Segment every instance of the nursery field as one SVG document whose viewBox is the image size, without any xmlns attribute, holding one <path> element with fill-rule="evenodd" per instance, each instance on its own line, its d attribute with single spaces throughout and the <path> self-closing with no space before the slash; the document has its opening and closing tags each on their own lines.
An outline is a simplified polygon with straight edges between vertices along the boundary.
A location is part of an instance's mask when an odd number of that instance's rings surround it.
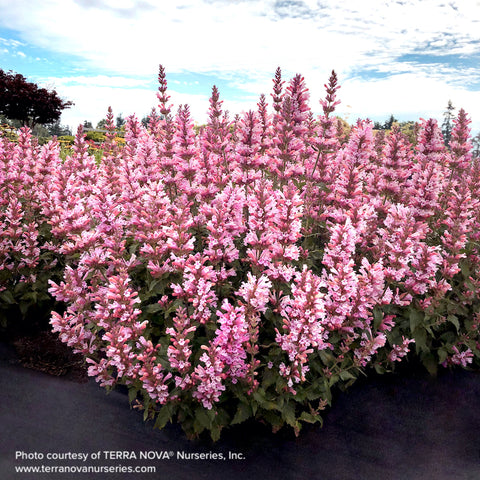
<svg viewBox="0 0 480 480">
<path fill-rule="evenodd" d="M 72 152 L 63 160 L 57 139 L 41 146 L 25 127 L 16 139 L 0 136 L 0 318 L 4 333 L 48 328 L 85 360 L 89 375 L 109 390 L 124 385 L 131 404 L 158 428 L 177 421 L 190 439 L 207 435 L 217 442 L 227 427 L 248 421 L 261 422 L 276 432 L 286 426 L 298 436 L 303 425 L 321 423 L 324 410 L 360 377 L 392 372 L 404 365 L 425 369 L 432 375 L 451 366 L 477 370 L 480 364 L 479 324 L 480 252 L 480 161 L 473 158 L 468 115 L 462 108 L 455 120 L 450 142 L 447 146 L 435 119 L 421 120 L 414 143 L 395 126 L 387 133 L 374 131 L 371 121 L 359 120 L 349 128 L 334 116 L 339 87 L 334 71 L 326 84 L 321 115 L 313 115 L 306 83 L 300 74 L 285 82 L 277 69 L 270 101 L 262 95 L 256 109 L 231 119 L 223 109 L 218 90 L 213 86 L 207 125 L 196 129 L 188 105 L 170 106 L 165 71 L 159 67 L 158 111 L 151 114 L 147 128 L 134 116 L 127 117 L 123 143 L 117 141 L 113 112 L 109 110 L 101 158 L 90 154 L 82 127 L 78 129 Z"/>
</svg>

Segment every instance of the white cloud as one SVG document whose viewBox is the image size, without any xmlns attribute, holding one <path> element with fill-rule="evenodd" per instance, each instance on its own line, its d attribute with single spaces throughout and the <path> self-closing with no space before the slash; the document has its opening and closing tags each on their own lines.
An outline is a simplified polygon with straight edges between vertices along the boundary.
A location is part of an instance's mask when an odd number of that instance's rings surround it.
<svg viewBox="0 0 480 480">
<path fill-rule="evenodd" d="M 341 101 L 336 113 L 353 122 L 358 118 L 369 118 L 381 121 L 385 120 L 392 114 L 401 120 L 417 120 L 421 118 L 437 118 L 440 124 L 449 99 L 457 109 L 464 108 L 473 120 L 472 129 L 474 133 L 480 130 L 480 106 L 477 98 L 479 93 L 449 85 L 441 80 L 433 80 L 427 77 L 411 73 L 404 73 L 385 79 L 373 80 L 351 79 L 343 82 L 337 96 Z M 117 78 L 116 86 L 110 86 L 102 80 L 89 80 L 88 85 L 74 84 L 64 80 L 51 78 L 50 82 L 61 96 L 74 102 L 76 107 L 63 111 L 61 122 L 75 131 L 77 126 L 87 120 L 95 124 L 106 115 L 109 105 L 113 108 L 115 116 L 121 113 L 125 117 L 134 113 L 140 119 L 158 105 L 155 89 L 129 87 L 129 79 L 125 79 L 125 86 L 121 86 L 122 80 Z M 188 104 L 193 118 L 197 123 L 204 123 L 207 118 L 209 94 L 187 94 L 178 92 L 170 84 L 168 92 L 174 113 L 180 104 Z M 255 93 L 238 98 L 224 100 L 223 108 L 231 113 L 231 117 L 236 113 L 241 113 L 251 109 L 256 109 L 259 93 L 266 93 L 270 102 L 271 80 L 268 84 L 250 84 L 249 89 Z M 310 104 L 313 111 L 319 114 L 321 109 L 319 100 L 325 96 L 323 85 L 329 78 L 305 78 L 310 91 Z"/>
<path fill-rule="evenodd" d="M 109 105 L 112 109 L 115 117 L 120 114 L 124 117 L 135 114 L 139 120 L 151 112 L 152 108 L 158 106 L 158 101 L 155 90 L 150 90 L 143 88 L 126 88 L 119 86 L 115 87 L 104 85 L 93 87 L 87 85 L 63 83 L 63 79 L 49 79 L 54 85 L 59 95 L 74 102 L 75 106 L 62 112 L 61 123 L 70 126 L 73 132 L 85 120 L 91 122 L 95 126 L 101 119 L 105 118 Z M 208 108 L 208 97 L 203 95 L 181 94 L 173 90 L 169 89 L 168 93 L 171 97 L 170 101 L 173 106 L 172 112 L 175 113 L 179 105 L 186 103 L 190 105 L 190 110 L 194 120 L 205 121 L 205 113 Z"/>
<path fill-rule="evenodd" d="M 99 75 L 93 76 L 86 76 L 78 75 L 80 76 L 63 77 L 59 78 L 53 77 L 45 80 L 52 81 L 56 84 L 62 86 L 73 86 L 77 85 L 89 87 L 110 87 L 114 88 L 145 87 L 152 83 L 150 80 L 116 76 Z"/>
<path fill-rule="evenodd" d="M 6 39 L 2 37 L 0 37 L 0 44 L 3 44 L 7 46 L 15 47 L 22 46 L 26 46 L 26 44 L 22 42 L 16 40 L 10 39 Z M 1 6 L 2 2 L 0 2 L 0 4 Z"/>
<path fill-rule="evenodd" d="M 417 47 L 424 47 L 427 41 L 440 41 L 445 31 L 463 37 L 456 47 L 459 52 L 472 47 L 468 40 L 479 36 L 471 27 L 473 13 L 469 0 L 450 2 L 457 5 L 457 11 L 448 5 L 432 0 L 380 3 L 375 0 L 348 0 L 321 8 L 315 8 L 316 1 L 286 0 L 196 2 L 154 2 L 140 1 L 46 0 L 28 5 L 29 14 L 25 16 L 25 2 L 10 3 L 3 11 L 4 24 L 22 32 L 22 38 L 31 43 L 85 58 L 90 66 L 101 67 L 123 75 L 128 71 L 143 75 L 149 74 L 162 62 L 171 73 L 188 70 L 198 72 L 254 72 L 269 70 L 281 64 L 286 69 L 305 72 L 315 66 L 328 70 L 334 68 L 348 72 L 360 65 L 375 65 Z M 297 11 L 302 8 L 308 13 L 299 18 L 290 16 L 284 12 Z M 7 4 L 7 0 L 0 0 L 0 5 Z"/>
<path fill-rule="evenodd" d="M 368 81 L 355 79 L 347 81 L 339 91 L 342 102 L 337 111 L 344 116 L 348 116 L 349 121 L 353 122 L 358 118 L 364 118 L 369 115 L 379 117 L 386 120 L 391 113 L 401 120 L 417 120 L 421 118 L 436 118 L 441 123 L 449 99 L 458 110 L 462 107 L 473 121 L 471 126 L 474 133 L 480 129 L 480 105 L 478 101 L 478 92 L 474 92 L 447 84 L 441 80 L 434 80 L 430 78 L 412 73 L 407 73 L 380 80 Z"/>
<path fill-rule="evenodd" d="M 426 65 L 398 61 L 399 57 L 409 53 L 459 56 L 480 55 L 478 28 L 480 9 L 478 0 L 409 0 L 382 2 L 375 0 L 344 0 L 340 2 L 320 0 L 173 0 L 158 2 L 151 0 L 46 0 L 35 2 L 0 0 L 1 24 L 20 33 L 21 43 L 0 38 L 0 44 L 17 48 L 29 44 L 70 55 L 80 72 L 77 77 L 62 80 L 52 71 L 59 93 L 77 104 L 63 118 L 95 121 L 103 117 L 109 104 L 116 105 L 124 115 L 135 112 L 143 116 L 155 103 L 155 91 L 146 91 L 147 84 L 157 77 L 159 62 L 165 66 L 168 75 L 189 72 L 215 75 L 245 93 L 245 99 L 232 99 L 224 104 L 228 110 L 254 108 L 259 94 L 271 92 L 271 79 L 277 66 L 281 66 L 286 78 L 301 72 L 312 92 L 312 105 L 316 110 L 331 69 L 335 69 L 344 85 L 340 93 L 343 101 L 362 116 L 369 114 L 404 114 L 439 112 L 450 97 L 455 104 L 467 103 L 464 107 L 480 120 L 480 112 L 471 111 L 479 101 L 464 86 L 480 82 L 480 69 L 471 67 L 460 72 L 446 64 Z M 208 95 L 188 95 L 171 92 L 172 100 L 192 104 L 192 113 L 203 118 L 208 107 Z M 356 73 L 366 69 L 378 72 L 384 79 L 363 81 L 356 78 Z"/>
</svg>

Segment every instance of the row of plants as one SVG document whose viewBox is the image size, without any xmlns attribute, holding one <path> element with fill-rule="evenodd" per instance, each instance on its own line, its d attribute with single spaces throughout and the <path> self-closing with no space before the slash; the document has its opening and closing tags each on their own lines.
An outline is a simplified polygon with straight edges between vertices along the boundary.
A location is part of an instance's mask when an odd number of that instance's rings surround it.
<svg viewBox="0 0 480 480">
<path fill-rule="evenodd" d="M 95 157 L 96 161 L 100 162 L 103 156 L 103 145 L 106 140 L 106 133 L 102 131 L 90 130 L 84 132 L 85 143 L 88 145 L 88 153 Z M 60 155 L 63 159 L 72 154 L 75 141 L 75 136 L 71 135 L 64 135 L 56 137 L 61 149 Z M 116 132 L 114 139 L 117 145 L 122 146 L 126 143 L 123 137 L 123 132 Z M 45 139 L 45 143 L 53 139 L 49 138 L 50 139 Z"/>
<path fill-rule="evenodd" d="M 460 109 L 447 149 L 435 120 L 422 120 L 415 146 L 395 127 L 386 135 L 374 135 L 371 122 L 359 120 L 347 135 L 334 115 L 339 87 L 334 71 L 328 80 L 321 116 L 313 115 L 304 78 L 299 74 L 286 83 L 277 69 L 270 107 L 262 94 L 256 108 L 231 121 L 222 106 L 218 90 L 213 86 L 206 126 L 196 130 L 187 105 L 181 105 L 175 114 L 169 101 L 165 71 L 160 66 L 158 98 L 160 112 L 151 114 L 147 128 L 134 116 L 126 118 L 124 146 L 117 142 L 112 112 L 107 117 L 107 131 L 100 163 L 89 152 L 83 129 L 79 127 L 71 153 L 63 161 L 58 140 L 39 147 L 25 128 L 16 142 L 0 137 L 0 303 L 3 326 L 13 317 L 12 309 L 28 320 L 30 310 L 51 312 L 50 325 L 63 342 L 85 356 L 90 376 L 109 389 L 121 384 L 128 386 L 130 402 L 138 404 L 159 429 L 176 420 L 191 438 L 205 431 L 218 440 L 223 428 L 252 418 L 270 424 L 275 432 L 287 424 L 298 434 L 303 423 L 317 423 L 336 389 L 346 388 L 367 372 L 389 372 L 408 358 L 418 358 L 433 375 L 440 366 L 479 367 L 479 358 L 480 207 L 477 195 L 480 179 L 480 163 L 472 158 L 468 115 Z"/>
</svg>

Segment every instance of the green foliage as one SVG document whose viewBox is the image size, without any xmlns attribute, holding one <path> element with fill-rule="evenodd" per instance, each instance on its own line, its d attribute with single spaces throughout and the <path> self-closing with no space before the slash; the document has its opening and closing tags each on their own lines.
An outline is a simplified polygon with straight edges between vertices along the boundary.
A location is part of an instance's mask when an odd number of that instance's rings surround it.
<svg viewBox="0 0 480 480">
<path fill-rule="evenodd" d="M 60 124 L 60 123 L 59 119 L 58 121 L 53 123 L 48 126 L 48 131 L 50 136 L 57 136 L 57 138 L 61 136 L 68 135 L 72 136 L 72 133 L 69 127 Z"/>
<path fill-rule="evenodd" d="M 75 144 L 74 143 L 75 137 L 71 135 L 62 135 L 57 138 L 60 144 L 71 145 Z"/>
<path fill-rule="evenodd" d="M 414 146 L 417 144 L 417 138 L 420 127 L 420 126 L 417 122 L 411 121 L 407 121 L 405 122 L 400 122 L 399 125 L 400 130 L 407 138 L 410 144 Z"/>
<path fill-rule="evenodd" d="M 87 131 L 86 134 L 86 139 L 94 142 L 100 144 L 104 142 L 106 137 L 104 133 L 103 132 L 91 131 Z"/>
<path fill-rule="evenodd" d="M 16 142 L 18 138 L 16 131 L 17 129 L 4 119 L 4 117 L 0 116 L 0 136 L 2 136 L 6 138 L 11 141 Z"/>
<path fill-rule="evenodd" d="M 49 227 L 45 224 L 40 227 L 40 253 L 38 262 L 35 267 L 24 266 L 21 257 L 12 259 L 16 267 L 9 269 L 0 270 L 0 285 L 4 288 L 0 293 L 0 331 L 31 333 L 36 330 L 42 330 L 47 329 L 52 310 L 61 311 L 64 305 L 55 301 L 48 291 L 50 281 L 61 281 L 65 264 L 63 258 L 46 247 L 47 242 L 53 240 L 49 234 Z"/>
</svg>

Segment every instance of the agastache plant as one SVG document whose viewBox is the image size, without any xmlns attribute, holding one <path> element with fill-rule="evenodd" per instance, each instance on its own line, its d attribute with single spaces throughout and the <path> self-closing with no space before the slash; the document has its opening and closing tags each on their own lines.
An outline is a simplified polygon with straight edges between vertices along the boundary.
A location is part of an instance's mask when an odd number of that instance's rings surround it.
<svg viewBox="0 0 480 480">
<path fill-rule="evenodd" d="M 480 205 L 478 199 L 480 168 L 472 157 L 468 115 L 460 109 L 447 149 L 435 120 L 423 120 L 412 146 L 398 126 L 380 136 L 367 119 L 345 128 L 335 114 L 339 84 L 335 71 L 330 74 L 319 116 L 309 105 L 309 91 L 301 74 L 286 82 L 276 69 L 270 106 L 263 94 L 255 107 L 230 119 L 216 87 L 212 89 L 205 126 L 196 128 L 188 105 L 171 106 L 165 69 L 159 66 L 158 110 L 153 110 L 146 127 L 133 115 L 126 118 L 124 146 L 117 138 L 112 109 L 107 114 L 107 133 L 100 162 L 90 155 L 82 127 L 78 129 L 72 151 L 63 162 L 57 141 L 39 147 L 26 128 L 21 131 L 16 142 L 0 136 L 0 295 L 2 319 L 15 308 L 27 312 L 35 299 L 49 298 L 51 327 L 68 346 L 85 357 L 89 375 L 108 389 L 125 384 L 130 398 L 158 428 L 177 420 L 191 438 L 207 432 L 217 440 L 223 428 L 252 418 L 270 424 L 275 431 L 287 424 L 298 434 L 304 422 L 317 423 L 337 388 L 343 389 L 373 369 L 381 374 L 409 364 L 415 354 L 432 374 L 441 366 L 479 367 L 480 355 L 478 291 L 480 287 Z"/>
</svg>

